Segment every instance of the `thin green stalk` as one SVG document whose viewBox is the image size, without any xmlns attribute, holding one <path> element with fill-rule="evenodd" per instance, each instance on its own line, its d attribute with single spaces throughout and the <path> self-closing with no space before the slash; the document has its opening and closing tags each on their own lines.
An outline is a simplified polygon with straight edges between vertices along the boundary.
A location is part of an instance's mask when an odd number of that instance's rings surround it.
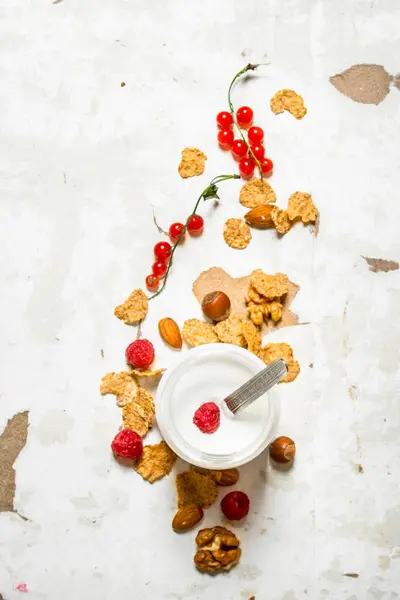
<svg viewBox="0 0 400 600">
<path fill-rule="evenodd" d="M 186 232 L 188 224 L 193 215 L 195 215 L 201 200 L 208 200 L 214 198 L 219 198 L 217 194 L 218 190 L 218 183 L 232 179 L 239 179 L 240 175 L 235 174 L 231 175 L 219 175 L 212 179 L 208 186 L 203 190 L 196 202 L 193 210 L 183 227 L 180 235 L 178 239 L 172 247 L 170 259 L 164 279 L 161 288 L 148 299 L 151 300 L 159 295 L 165 288 L 169 273 L 173 263 L 173 259 L 175 251 Z"/>
</svg>

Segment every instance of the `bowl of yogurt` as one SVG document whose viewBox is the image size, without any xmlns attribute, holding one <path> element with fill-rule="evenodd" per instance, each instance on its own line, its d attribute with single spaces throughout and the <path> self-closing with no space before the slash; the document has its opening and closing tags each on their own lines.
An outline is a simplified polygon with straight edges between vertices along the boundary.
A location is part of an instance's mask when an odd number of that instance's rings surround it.
<svg viewBox="0 0 400 600">
<path fill-rule="evenodd" d="M 223 407 L 224 398 L 234 391 L 265 367 L 263 361 L 248 351 L 235 345 L 214 343 L 196 347 L 179 357 L 165 372 L 160 382 L 156 397 L 156 417 L 162 436 L 178 456 L 195 466 L 212 469 L 226 469 L 240 466 L 250 461 L 259 455 L 273 439 L 280 414 L 279 395 L 275 386 L 240 413 L 230 417 Z M 194 416 L 199 407 L 208 402 L 214 402 L 220 409 L 220 425 L 214 433 L 204 433 L 194 424 Z"/>
</svg>

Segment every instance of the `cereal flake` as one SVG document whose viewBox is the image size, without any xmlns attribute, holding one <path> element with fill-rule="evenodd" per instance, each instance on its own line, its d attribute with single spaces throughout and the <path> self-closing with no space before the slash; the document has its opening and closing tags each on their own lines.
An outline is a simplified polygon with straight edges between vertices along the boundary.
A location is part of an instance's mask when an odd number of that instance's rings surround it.
<svg viewBox="0 0 400 600">
<path fill-rule="evenodd" d="M 293 90 L 284 89 L 277 92 L 273 97 L 270 102 L 271 109 L 275 114 L 279 114 L 285 111 L 285 110 L 289 112 L 297 119 L 302 119 L 306 115 L 307 111 L 306 106 L 305 108 L 303 98 Z"/>
<path fill-rule="evenodd" d="M 182 337 L 187 344 L 192 347 L 205 344 L 218 342 L 219 340 L 214 330 L 213 326 L 209 323 L 203 322 L 197 319 L 190 319 L 185 321 L 182 330 Z"/>
<path fill-rule="evenodd" d="M 294 358 L 292 349 L 288 343 L 271 343 L 262 348 L 259 354 L 260 358 L 268 365 L 280 358 L 283 358 L 286 362 L 288 366 L 288 374 L 282 379 L 280 383 L 285 382 L 291 382 L 296 378 L 300 371 L 300 365 Z"/>
<path fill-rule="evenodd" d="M 149 369 L 142 369 L 144 370 L 137 369 L 133 369 L 132 372 L 136 377 L 149 378 L 156 378 L 163 374 L 165 370 L 165 369 L 161 368 L 153 370 Z"/>
<path fill-rule="evenodd" d="M 301 219 L 303 223 L 307 224 L 315 222 L 319 212 L 313 202 L 311 194 L 300 192 L 296 192 L 290 196 L 288 203 L 287 213 L 290 220 L 293 221 L 299 219 Z"/>
<path fill-rule="evenodd" d="M 128 403 L 131 402 L 136 395 L 139 387 L 137 382 L 133 374 L 129 372 L 123 372 L 117 373 L 113 372 L 107 374 L 101 379 L 100 392 L 102 395 L 113 394 L 117 397 L 117 402 L 118 406 L 123 406 Z"/>
<path fill-rule="evenodd" d="M 182 158 L 178 168 L 178 171 L 182 178 L 187 178 L 200 175 L 204 172 L 205 166 L 205 161 L 207 160 L 207 156 L 199 150 L 195 148 L 187 148 L 182 151 Z"/>
<path fill-rule="evenodd" d="M 138 462 L 133 467 L 143 478 L 151 483 L 153 483 L 171 472 L 173 466 L 176 460 L 177 456 L 164 441 L 162 441 L 157 444 L 144 446 L 142 455 Z"/>
<path fill-rule="evenodd" d="M 258 206 L 276 202 L 276 196 L 274 191 L 271 186 L 267 181 L 258 179 L 252 179 L 244 184 L 240 192 L 239 200 L 242 205 L 248 208 L 254 208 Z"/>
<path fill-rule="evenodd" d="M 140 289 L 135 289 L 130 295 L 124 303 L 116 307 L 114 311 L 115 316 L 127 324 L 135 324 L 142 320 L 146 317 L 148 309 L 148 299 L 145 293 Z"/>
<path fill-rule="evenodd" d="M 208 474 L 201 474 L 193 470 L 185 472 L 179 473 L 176 478 L 176 486 L 178 498 L 178 507 L 181 508 L 185 506 L 194 504 L 198 506 L 205 507 L 211 506 L 214 502 L 218 494 L 218 489 L 213 479 Z"/>
<path fill-rule="evenodd" d="M 132 401 L 123 406 L 123 411 L 122 415 L 124 428 L 136 431 L 141 437 L 145 436 L 148 431 L 152 426 L 152 421 L 155 414 L 155 407 L 153 398 L 150 392 L 143 388 L 139 388 L 136 395 Z"/>
<path fill-rule="evenodd" d="M 271 217 L 274 223 L 276 229 L 278 233 L 283 234 L 287 233 L 290 229 L 292 225 L 291 221 L 289 219 L 287 210 L 282 210 L 278 207 L 274 207 L 271 212 Z"/>
<path fill-rule="evenodd" d="M 246 315 L 238 313 L 231 313 L 229 317 L 225 320 L 220 322 L 214 326 L 214 330 L 220 341 L 224 343 L 227 343 L 243 347 L 246 347 L 246 341 L 243 334 L 243 325 L 247 320 Z"/>
<path fill-rule="evenodd" d="M 278 273 L 274 275 L 269 275 L 260 270 L 253 271 L 251 275 L 251 284 L 257 291 L 268 299 L 272 300 L 276 298 L 279 298 L 289 291 L 289 280 L 286 274 Z"/>
<path fill-rule="evenodd" d="M 251 353 L 257 354 L 260 352 L 262 341 L 262 337 L 260 329 L 250 320 L 248 320 L 242 324 L 242 334 L 246 342 L 247 348 Z"/>
<path fill-rule="evenodd" d="M 231 247 L 237 249 L 245 249 L 248 245 L 252 237 L 251 231 L 249 227 L 242 219 L 236 218 L 231 218 L 226 221 L 224 228 L 224 238 L 226 243 Z"/>
</svg>

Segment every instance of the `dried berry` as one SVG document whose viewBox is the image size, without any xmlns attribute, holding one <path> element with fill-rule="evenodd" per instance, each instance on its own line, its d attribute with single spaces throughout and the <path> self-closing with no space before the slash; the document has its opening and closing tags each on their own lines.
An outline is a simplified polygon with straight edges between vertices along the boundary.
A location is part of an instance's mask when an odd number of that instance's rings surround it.
<svg viewBox="0 0 400 600">
<path fill-rule="evenodd" d="M 155 355 L 154 348 L 152 344 L 149 340 L 143 339 L 139 339 L 130 344 L 127 348 L 125 353 L 127 362 L 134 367 L 140 369 L 149 367 L 152 363 L 154 359 Z"/>
<path fill-rule="evenodd" d="M 128 429 L 124 429 L 118 432 L 111 444 L 111 448 L 115 456 L 121 459 L 137 461 L 141 457 L 143 450 L 143 444 L 141 436 L 134 431 Z"/>
<path fill-rule="evenodd" d="M 222 499 L 221 504 L 221 509 L 226 518 L 230 520 L 240 520 L 247 515 L 249 511 L 250 501 L 248 496 L 244 492 L 238 491 L 234 491 L 229 493 Z"/>
</svg>

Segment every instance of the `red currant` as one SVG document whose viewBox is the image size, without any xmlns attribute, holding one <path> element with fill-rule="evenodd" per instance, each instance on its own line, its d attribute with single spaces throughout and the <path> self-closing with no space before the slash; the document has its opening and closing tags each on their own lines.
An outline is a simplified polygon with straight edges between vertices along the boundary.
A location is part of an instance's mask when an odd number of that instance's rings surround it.
<svg viewBox="0 0 400 600">
<path fill-rule="evenodd" d="M 264 136 L 264 132 L 262 128 L 255 126 L 253 126 L 249 128 L 248 133 L 248 140 L 250 144 L 258 145 L 262 144 Z"/>
<path fill-rule="evenodd" d="M 255 164 L 253 160 L 246 158 L 243 159 L 239 161 L 239 171 L 242 178 L 247 179 L 251 178 L 253 175 L 255 167 Z"/>
<path fill-rule="evenodd" d="M 159 284 L 160 282 L 158 277 L 153 274 L 146 276 L 146 285 L 149 291 L 150 291 L 154 292 L 158 290 Z"/>
<path fill-rule="evenodd" d="M 171 255 L 171 245 L 167 242 L 163 241 L 158 243 L 154 246 L 154 252 L 155 258 L 159 261 L 163 262 L 167 262 L 169 259 Z"/>
<path fill-rule="evenodd" d="M 217 122 L 217 126 L 222 129 L 231 129 L 233 125 L 233 121 L 231 113 L 227 111 L 222 111 L 218 113 L 216 118 Z"/>
<path fill-rule="evenodd" d="M 251 145 L 250 147 L 253 154 L 257 160 L 261 161 L 264 157 L 265 153 L 265 148 L 261 145 Z M 249 158 L 253 158 L 250 152 L 249 153 Z"/>
<path fill-rule="evenodd" d="M 245 157 L 247 153 L 248 149 L 248 148 L 246 144 L 243 140 L 239 139 L 233 141 L 233 143 L 231 147 L 232 154 L 235 159 L 238 160 Z"/>
<path fill-rule="evenodd" d="M 204 225 L 204 221 L 202 217 L 199 215 L 194 214 L 190 219 L 187 225 L 187 231 L 188 229 L 190 235 L 195 236 L 199 235 L 202 233 Z"/>
<path fill-rule="evenodd" d="M 253 120 L 253 111 L 250 107 L 246 106 L 243 106 L 238 109 L 236 113 L 236 119 L 239 126 L 241 128 L 247 129 L 251 124 Z"/>
<path fill-rule="evenodd" d="M 184 225 L 180 223 L 174 223 L 170 226 L 169 231 L 169 235 L 171 239 L 171 241 L 175 244 L 178 240 L 180 236 L 183 229 Z M 184 234 L 181 239 L 182 242 L 184 238 Z"/>
<path fill-rule="evenodd" d="M 233 132 L 229 129 L 221 129 L 218 133 L 217 137 L 219 145 L 220 145 L 221 149 L 225 150 L 229 150 L 231 147 L 234 140 L 234 136 Z"/>
<path fill-rule="evenodd" d="M 273 169 L 273 161 L 268 158 L 264 158 L 260 161 L 262 172 L 265 175 L 267 175 L 271 173 Z"/>
<path fill-rule="evenodd" d="M 167 267 L 165 263 L 161 261 L 158 261 L 153 264 L 152 269 L 154 275 L 159 279 L 163 278 L 165 276 L 167 269 Z"/>
</svg>

